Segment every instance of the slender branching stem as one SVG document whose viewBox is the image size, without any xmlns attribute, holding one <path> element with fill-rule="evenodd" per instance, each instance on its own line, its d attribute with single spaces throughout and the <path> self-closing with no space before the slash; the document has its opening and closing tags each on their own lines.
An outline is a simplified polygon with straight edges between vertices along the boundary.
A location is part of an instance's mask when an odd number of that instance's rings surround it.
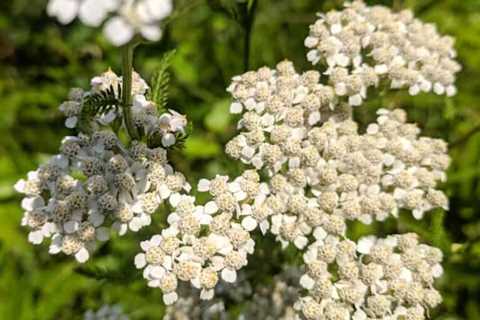
<svg viewBox="0 0 480 320">
<path fill-rule="evenodd" d="M 250 54 L 252 31 L 255 18 L 256 10 L 258 2 L 257 0 L 247 2 L 246 7 L 246 13 L 243 25 L 244 30 L 245 34 L 244 37 L 243 57 L 244 71 L 248 71 L 250 67 Z"/>
<path fill-rule="evenodd" d="M 464 135 L 458 139 L 450 143 L 450 148 L 455 148 L 460 146 L 467 142 L 469 139 L 475 135 L 480 132 L 480 124 L 476 126 L 475 126 Z"/>
<path fill-rule="evenodd" d="M 131 112 L 132 98 L 131 91 L 132 93 L 132 83 L 133 61 L 133 55 L 135 46 L 132 42 L 123 46 L 122 67 L 122 75 L 123 79 L 122 84 L 122 106 L 124 122 L 129 136 L 132 140 L 138 139 L 137 131 L 133 123 L 132 118 Z"/>
</svg>

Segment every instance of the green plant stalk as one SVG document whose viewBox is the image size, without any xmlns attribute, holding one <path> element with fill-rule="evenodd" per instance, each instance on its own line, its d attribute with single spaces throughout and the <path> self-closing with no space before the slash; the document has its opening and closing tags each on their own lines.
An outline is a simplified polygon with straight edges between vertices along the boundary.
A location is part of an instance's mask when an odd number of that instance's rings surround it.
<svg viewBox="0 0 480 320">
<path fill-rule="evenodd" d="M 122 107 L 124 122 L 130 139 L 135 140 L 139 139 L 137 131 L 133 123 L 132 118 L 131 110 L 132 100 L 132 83 L 133 61 L 133 57 L 135 45 L 132 43 L 128 43 L 123 47 L 122 64 Z"/>
<path fill-rule="evenodd" d="M 257 0 L 250 0 L 246 5 L 246 16 L 245 20 L 243 24 L 245 34 L 244 39 L 244 49 L 243 54 L 244 72 L 248 71 L 250 67 L 250 54 L 252 30 L 256 12 L 257 6 Z"/>
</svg>

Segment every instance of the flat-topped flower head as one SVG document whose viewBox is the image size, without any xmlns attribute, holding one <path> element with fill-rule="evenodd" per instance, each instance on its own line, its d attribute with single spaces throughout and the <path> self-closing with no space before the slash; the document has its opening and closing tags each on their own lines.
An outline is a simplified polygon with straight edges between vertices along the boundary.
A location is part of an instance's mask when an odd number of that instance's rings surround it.
<svg viewBox="0 0 480 320">
<path fill-rule="evenodd" d="M 61 24 L 70 24 L 77 16 L 83 24 L 92 27 L 99 27 L 103 25 L 103 30 L 105 35 L 110 42 L 116 46 L 121 46 L 132 40 L 135 35 L 139 35 L 148 40 L 153 41 L 158 41 L 162 35 L 161 23 L 172 13 L 173 7 L 172 0 L 50 0 L 47 7 L 47 13 L 51 16 L 56 17 Z"/>
<path fill-rule="evenodd" d="M 325 14 L 319 14 L 319 18 L 310 28 L 309 36 L 305 40 L 305 45 L 308 49 L 307 59 L 314 65 L 321 65 L 337 95 L 347 97 L 351 106 L 360 105 L 365 98 L 369 87 L 378 87 L 379 83 L 385 81 L 393 89 L 407 88 L 411 95 L 432 91 L 439 95 L 453 96 L 456 92 L 455 81 L 456 74 L 461 68 L 457 61 L 453 38 L 439 34 L 435 25 L 423 22 L 415 18 L 410 10 L 395 12 L 384 6 L 368 6 L 357 0 L 351 3 L 347 2 L 343 11 L 331 11 Z"/>
<path fill-rule="evenodd" d="M 438 291 L 433 288 L 434 280 L 442 275 L 441 259 L 442 255 L 439 249 L 411 241 L 412 237 L 416 240 L 416 235 L 410 234 L 391 235 L 384 239 L 378 239 L 374 236 L 361 239 L 356 243 L 330 236 L 309 246 L 304 256 L 307 272 L 300 278 L 300 283 L 309 293 L 297 301 L 296 307 L 304 319 L 332 318 L 335 314 L 334 319 L 390 319 L 407 318 L 414 311 L 419 319 L 424 319 L 430 309 L 441 303 L 442 299 Z M 332 255 L 325 254 L 332 251 Z"/>
<path fill-rule="evenodd" d="M 284 135 L 283 131 L 290 132 L 295 129 L 283 123 L 273 125 L 269 134 L 269 144 L 264 142 L 259 146 L 249 146 L 244 137 L 251 132 L 241 133 L 228 143 L 235 144 L 239 139 L 246 142 L 244 147 L 258 153 L 279 152 L 275 159 L 281 159 L 279 166 L 262 155 L 267 161 L 256 169 L 267 168 L 263 196 L 259 196 L 247 215 L 246 223 L 260 227 L 262 232 L 270 230 L 285 247 L 291 242 L 301 250 L 307 245 L 309 236 L 322 237 L 325 233 L 340 236 L 346 235 L 346 220 L 358 220 L 369 225 L 373 221 L 383 221 L 389 217 L 397 217 L 400 209 L 410 210 L 416 219 L 421 219 L 426 212 L 436 208 L 448 209 L 448 199 L 442 191 L 436 189 L 437 185 L 445 180 L 449 161 L 445 141 L 420 136 L 420 130 L 415 124 L 407 123 L 406 112 L 400 109 L 391 110 L 379 109 L 377 122 L 369 125 L 364 134 L 358 133 L 358 125 L 352 120 L 335 115 L 313 126 L 304 123 L 301 134 L 293 137 Z M 246 112 L 240 123 L 251 120 L 256 113 Z M 246 73 L 246 81 L 252 81 L 250 73 Z M 237 154 L 229 153 L 234 159 Z M 254 161 L 249 164 L 255 167 Z"/>
<path fill-rule="evenodd" d="M 238 309 L 240 319 L 288 320 L 298 320 L 296 312 L 293 308 L 294 303 L 298 300 L 300 288 L 298 286 L 298 280 L 301 274 L 299 268 L 289 267 L 272 277 L 272 283 L 268 285 L 261 285 L 249 281 L 242 271 L 239 276 L 241 280 L 237 283 L 233 284 L 220 283 L 215 290 L 215 297 L 207 301 L 201 300 L 196 293 L 194 289 L 183 287 L 179 289 L 179 298 L 176 303 L 168 306 L 163 320 L 206 319 L 228 319 L 229 315 L 225 302 L 229 300 L 238 301 L 243 301 L 248 299 L 249 303 L 244 304 Z"/>
<path fill-rule="evenodd" d="M 22 179 L 15 186 L 15 190 L 26 195 L 21 204 L 25 212 L 21 225 L 30 228 L 29 241 L 35 244 L 41 244 L 45 238 L 51 238 L 50 254 L 62 252 L 68 255 L 74 255 L 79 262 L 85 262 L 93 251 L 97 240 L 106 241 L 109 237 L 110 226 L 122 235 L 129 230 L 136 231 L 151 223 L 151 216 L 166 199 L 182 190 L 190 190 L 189 185 L 183 180 L 180 189 L 171 190 L 168 184 L 168 178 L 178 176 L 168 164 L 159 164 L 146 158 L 141 161 L 135 160 L 118 139 L 113 140 L 109 132 L 97 132 L 95 136 L 65 137 L 61 147 L 61 153 L 50 158 L 49 162 L 38 169 L 29 173 L 26 180 Z M 151 169 L 157 166 L 162 166 L 163 177 L 153 183 L 148 180 Z M 109 141 L 107 149 L 104 141 Z"/>
<path fill-rule="evenodd" d="M 237 279 L 237 272 L 248 264 L 247 256 L 253 253 L 254 243 L 249 232 L 256 228 L 256 223 L 248 218 L 249 210 L 259 192 L 251 191 L 257 189 L 252 184 L 258 183 L 259 177 L 248 170 L 245 174 L 232 181 L 226 176 L 218 176 L 211 180 L 202 179 L 199 184 L 199 191 L 208 192 L 213 199 L 202 205 L 195 204 L 195 198 L 186 194 L 174 194 L 168 200 L 173 209 L 167 218 L 169 226 L 159 234 L 141 243 L 142 252 L 135 257 L 135 264 L 138 269 L 143 269 L 143 275 L 149 286 L 161 288 L 163 295 L 165 304 L 172 304 L 178 300 L 177 286 L 165 286 L 165 280 L 169 283 L 189 283 L 195 288 L 200 289 L 200 300 L 209 300 L 213 298 L 215 288 L 219 282 L 235 283 Z"/>
<path fill-rule="evenodd" d="M 234 77 L 231 85 L 228 89 L 234 99 L 230 109 L 231 113 L 243 115 L 238 124 L 241 133 L 232 139 L 226 146 L 226 152 L 233 158 L 252 165 L 257 169 L 266 168 L 271 175 L 280 170 L 290 159 L 301 151 L 301 142 L 308 130 L 314 126 L 319 125 L 331 117 L 343 118 L 348 117 L 348 113 L 343 108 L 338 106 L 337 100 L 332 87 L 323 85 L 319 82 L 320 74 L 315 71 L 309 71 L 303 74 L 296 73 L 292 63 L 288 61 L 282 61 L 274 70 L 264 67 L 255 72 L 251 71 L 239 76 Z"/>
</svg>

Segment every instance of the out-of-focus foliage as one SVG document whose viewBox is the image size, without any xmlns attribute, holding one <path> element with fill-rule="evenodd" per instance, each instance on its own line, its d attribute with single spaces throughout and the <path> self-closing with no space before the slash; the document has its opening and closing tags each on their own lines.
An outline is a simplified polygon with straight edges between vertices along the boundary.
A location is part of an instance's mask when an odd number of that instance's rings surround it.
<svg viewBox="0 0 480 320">
<path fill-rule="evenodd" d="M 47 255 L 46 247 L 34 247 L 27 242 L 26 233 L 19 225 L 22 213 L 12 186 L 16 180 L 35 167 L 48 155 L 56 152 L 62 136 L 68 135 L 57 107 L 65 98 L 69 88 L 75 86 L 87 87 L 90 78 L 110 67 L 120 72 L 120 53 L 103 39 L 99 32 L 76 23 L 67 27 L 61 26 L 45 15 L 46 0 L 2 0 L 0 7 L 0 319 L 79 319 L 87 308 L 97 308 L 104 303 L 121 304 L 133 319 L 161 319 L 163 309 L 160 292 L 147 288 L 132 263 L 139 241 L 162 228 L 161 218 L 149 228 L 139 233 L 110 241 L 84 266 L 79 267 L 72 259 Z M 445 274 L 439 285 L 445 303 L 432 314 L 432 319 L 480 319 L 480 105 L 480 0 L 410 0 L 406 1 L 367 1 L 402 8 L 412 8 L 421 19 L 437 23 L 439 30 L 455 37 L 460 60 L 464 68 L 458 80 L 459 94 L 453 98 L 423 95 L 412 98 L 400 92 L 370 101 L 368 107 L 359 109 L 355 116 L 364 124 L 373 119 L 375 109 L 383 104 L 402 106 L 408 110 L 410 120 L 420 123 L 425 135 L 446 139 L 450 144 L 453 161 L 445 187 L 451 200 L 450 212 L 435 212 L 422 222 L 415 221 L 403 214 L 399 223 L 392 221 L 367 227 L 358 225 L 352 226 L 352 237 L 364 234 L 415 231 L 431 244 L 441 247 L 445 254 Z M 169 107 L 186 114 L 193 123 L 194 129 L 183 150 L 177 150 L 171 156 L 173 162 L 194 185 L 199 177 L 211 177 L 217 173 L 236 174 L 240 168 L 239 164 L 226 158 L 222 146 L 234 133 L 233 119 L 228 113 L 229 99 L 225 90 L 231 77 L 244 71 L 244 35 L 248 18 L 245 9 L 232 0 L 177 0 L 177 8 L 169 23 L 163 40 L 157 44 L 141 45 L 137 52 L 136 63 L 144 78 L 149 79 L 158 67 L 163 53 L 175 48 L 171 69 Z M 341 6 L 341 1 L 295 0 L 259 0 L 252 32 L 250 67 L 255 68 L 265 65 L 273 66 L 284 58 L 294 61 L 299 70 L 308 70 L 303 41 L 317 12 Z M 299 263 L 299 255 L 293 250 L 282 251 L 272 239 L 258 237 L 256 254 L 250 258 L 258 260 L 246 272 L 253 284 L 267 283 L 283 263 Z M 229 306 L 235 311 L 239 306 Z"/>
</svg>

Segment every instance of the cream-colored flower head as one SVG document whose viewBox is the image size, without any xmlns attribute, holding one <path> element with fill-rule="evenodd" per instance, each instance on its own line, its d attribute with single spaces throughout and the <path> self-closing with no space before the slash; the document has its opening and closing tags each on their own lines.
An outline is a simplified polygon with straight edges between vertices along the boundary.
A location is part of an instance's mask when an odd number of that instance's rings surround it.
<svg viewBox="0 0 480 320">
<path fill-rule="evenodd" d="M 308 49 L 307 59 L 313 64 L 322 66 L 324 72 L 329 75 L 329 82 L 335 89 L 335 93 L 340 96 L 346 96 L 351 106 L 360 105 L 367 96 L 367 88 L 378 87 L 381 82 L 387 82 L 392 89 L 407 88 L 411 95 L 432 91 L 437 94 L 451 96 L 456 93 L 455 80 L 456 74 L 461 68 L 457 61 L 453 38 L 439 34 L 435 25 L 423 22 L 415 18 L 410 10 L 395 12 L 384 6 L 367 6 L 361 0 L 346 4 L 342 11 L 331 11 L 325 14 L 319 14 L 319 18 L 310 28 L 309 34 L 305 41 L 305 45 Z"/>
<path fill-rule="evenodd" d="M 416 234 L 389 235 L 385 240 L 372 237 L 361 238 L 357 243 L 330 236 L 311 245 L 305 253 L 306 272 L 299 282 L 309 293 L 297 301 L 296 308 L 305 319 L 332 318 L 333 314 L 340 319 L 394 319 L 414 313 L 423 319 L 428 313 L 429 309 L 437 306 L 442 300 L 440 294 L 433 287 L 434 280 L 442 275 L 443 270 L 440 264 L 443 255 L 439 249 L 418 243 Z M 336 270 L 335 276 L 331 270 Z"/>
<path fill-rule="evenodd" d="M 198 186 L 198 191 L 210 193 L 211 200 L 203 205 L 195 204 L 195 198 L 186 194 L 176 194 L 170 197 L 169 202 L 173 210 L 168 216 L 167 221 L 170 226 L 150 239 L 141 243 L 142 251 L 135 258 L 136 267 L 143 270 L 143 275 L 150 287 L 159 287 L 162 291 L 165 304 L 172 304 L 178 300 L 177 283 L 186 282 L 200 290 L 200 300 L 209 300 L 213 298 L 216 286 L 222 281 L 229 283 L 236 283 L 238 271 L 248 264 L 247 256 L 253 253 L 255 243 L 251 237 L 250 232 L 257 227 L 256 221 L 249 217 L 252 205 L 260 193 L 261 188 L 258 182 L 259 177 L 251 171 L 246 171 L 243 175 L 231 181 L 227 176 L 217 176 L 212 180 L 201 179 Z"/>
</svg>

